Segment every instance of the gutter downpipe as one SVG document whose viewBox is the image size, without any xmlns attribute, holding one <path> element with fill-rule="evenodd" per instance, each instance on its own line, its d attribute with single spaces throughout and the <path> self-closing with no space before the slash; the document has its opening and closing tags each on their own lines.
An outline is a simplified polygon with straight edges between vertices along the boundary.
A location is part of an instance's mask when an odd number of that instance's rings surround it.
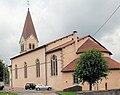
<svg viewBox="0 0 120 95">
<path fill-rule="evenodd" d="M 10 66 L 11 77 L 10 82 L 11 80 L 11 87 L 13 87 L 13 75 L 12 64 L 12 59 L 11 62 L 11 68 Z"/>
<path fill-rule="evenodd" d="M 47 77 L 47 60 L 46 49 L 46 45 L 45 47 L 45 84 L 47 85 L 48 84 Z"/>
</svg>

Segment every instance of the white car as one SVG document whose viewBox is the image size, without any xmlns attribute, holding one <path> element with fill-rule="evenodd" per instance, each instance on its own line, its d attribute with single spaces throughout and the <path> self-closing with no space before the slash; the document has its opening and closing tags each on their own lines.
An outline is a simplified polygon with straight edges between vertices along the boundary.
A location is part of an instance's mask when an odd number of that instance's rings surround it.
<svg viewBox="0 0 120 95">
<path fill-rule="evenodd" d="M 35 86 L 36 90 L 43 90 L 41 89 L 51 90 L 53 88 L 51 86 L 47 86 L 42 84 L 38 84 L 37 86 L 36 84 L 36 88 Z"/>
</svg>

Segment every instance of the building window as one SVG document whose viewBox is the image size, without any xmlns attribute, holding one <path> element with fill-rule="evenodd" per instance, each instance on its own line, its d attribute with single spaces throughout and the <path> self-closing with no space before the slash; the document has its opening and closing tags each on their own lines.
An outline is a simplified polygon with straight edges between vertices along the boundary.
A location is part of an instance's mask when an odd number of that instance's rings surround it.
<svg viewBox="0 0 120 95">
<path fill-rule="evenodd" d="M 21 47 L 21 52 L 25 51 L 24 50 L 24 44 L 22 44 Z"/>
<path fill-rule="evenodd" d="M 19 78 L 18 77 L 18 72 L 17 65 L 15 65 L 15 79 Z"/>
<path fill-rule="evenodd" d="M 24 66 L 24 78 L 27 78 L 27 63 L 25 61 Z"/>
<path fill-rule="evenodd" d="M 22 44 L 21 46 L 21 53 L 22 51 Z"/>
<path fill-rule="evenodd" d="M 74 75 L 73 76 L 73 82 L 74 84 L 78 84 L 79 82 L 78 78 Z"/>
<path fill-rule="evenodd" d="M 31 49 L 31 43 L 29 43 L 29 49 Z"/>
<path fill-rule="evenodd" d="M 51 76 L 55 76 L 58 75 L 57 60 L 57 56 L 56 55 L 52 55 L 51 58 Z"/>
<path fill-rule="evenodd" d="M 33 47 L 34 50 L 35 46 L 34 43 L 32 47 Z"/>
<path fill-rule="evenodd" d="M 39 59 L 36 59 L 36 77 L 40 77 L 40 63 Z"/>
</svg>

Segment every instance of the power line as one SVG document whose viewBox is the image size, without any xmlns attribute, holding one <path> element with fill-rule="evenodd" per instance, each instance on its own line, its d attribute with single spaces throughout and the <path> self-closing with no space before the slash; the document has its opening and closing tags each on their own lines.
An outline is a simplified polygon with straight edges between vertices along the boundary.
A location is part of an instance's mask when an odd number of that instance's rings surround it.
<svg viewBox="0 0 120 95">
<path fill-rule="evenodd" d="M 41 65 L 51 63 L 50 61 L 48 62 L 43 62 L 39 64 Z M 33 65 L 28 65 L 27 68 L 34 67 L 37 65 L 35 64 Z M 17 68 L 19 70 L 20 69 L 24 69 L 24 66 Z M 57 62 L 63 60 L 61 59 L 57 59 Z M 15 69 L 12 69 L 13 72 Z"/>
<path fill-rule="evenodd" d="M 63 57 L 72 53 L 74 53 L 74 51 L 73 51 L 63 54 Z M 52 62 L 50 61 L 46 62 L 41 62 L 40 65 L 42 65 L 46 63 L 47 64 Z M 29 65 L 26 67 L 30 68 L 28 67 L 33 67 L 37 65 L 35 64 L 33 65 Z M 64 58 L 62 59 L 57 59 L 57 61 L 61 61 L 65 59 Z M 19 69 L 24 69 L 24 65 L 23 67 L 16 68 Z M 16 69 L 11 69 L 14 70 Z"/>
<path fill-rule="evenodd" d="M 120 4 L 113 12 L 109 17 L 100 27 L 93 35 L 94 37 L 104 26 L 111 18 L 116 12 L 120 7 Z"/>
</svg>

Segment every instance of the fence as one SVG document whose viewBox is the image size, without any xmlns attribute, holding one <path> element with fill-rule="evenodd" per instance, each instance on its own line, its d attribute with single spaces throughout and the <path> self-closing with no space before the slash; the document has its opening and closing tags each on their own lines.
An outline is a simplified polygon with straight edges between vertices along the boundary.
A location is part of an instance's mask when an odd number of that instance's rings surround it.
<svg viewBox="0 0 120 95">
<path fill-rule="evenodd" d="M 77 95 L 120 95 L 120 89 L 114 89 L 110 90 L 106 90 L 94 91 L 82 92 L 77 92 Z"/>
</svg>

